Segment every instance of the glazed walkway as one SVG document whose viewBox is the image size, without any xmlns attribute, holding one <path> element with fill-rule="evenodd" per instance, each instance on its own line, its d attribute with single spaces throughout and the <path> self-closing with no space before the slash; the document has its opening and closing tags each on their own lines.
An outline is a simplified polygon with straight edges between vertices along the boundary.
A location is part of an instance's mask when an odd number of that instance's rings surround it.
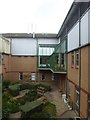
<svg viewBox="0 0 90 120">
<path fill-rule="evenodd" d="M 56 114 L 57 118 L 72 118 L 76 117 L 76 115 L 74 111 L 73 110 L 69 110 L 67 106 L 64 102 L 61 96 L 61 94 L 57 88 L 56 86 L 52 85 L 52 91 L 50 92 L 45 93 L 45 96 L 47 96 L 48 100 L 52 103 L 56 105 L 56 109 L 57 113 Z"/>
</svg>

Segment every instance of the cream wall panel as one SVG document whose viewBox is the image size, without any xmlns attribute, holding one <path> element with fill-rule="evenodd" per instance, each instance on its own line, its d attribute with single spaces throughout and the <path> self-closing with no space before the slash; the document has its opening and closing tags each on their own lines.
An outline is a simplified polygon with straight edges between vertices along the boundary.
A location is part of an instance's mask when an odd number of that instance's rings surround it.
<svg viewBox="0 0 90 120">
<path fill-rule="evenodd" d="M 38 44 L 58 44 L 59 43 L 59 39 L 48 39 L 44 38 L 46 39 L 42 38 L 44 39 L 38 39 Z"/>
<path fill-rule="evenodd" d="M 88 40 L 90 44 L 90 11 L 89 9 L 88 16 Z"/>
<path fill-rule="evenodd" d="M 0 54 L 2 51 L 2 38 L 0 36 Z"/>
<path fill-rule="evenodd" d="M 70 51 L 74 49 L 79 47 L 79 23 L 77 23 L 70 31 L 68 34 L 68 51 Z"/>
<path fill-rule="evenodd" d="M 37 54 L 36 49 L 37 49 L 36 45 L 37 45 L 36 39 L 28 38 L 14 38 L 13 40 L 12 38 L 11 47 L 11 54 L 14 55 L 36 55 Z"/>
<path fill-rule="evenodd" d="M 81 45 L 84 45 L 88 43 L 88 12 L 82 17 L 81 22 Z"/>
</svg>

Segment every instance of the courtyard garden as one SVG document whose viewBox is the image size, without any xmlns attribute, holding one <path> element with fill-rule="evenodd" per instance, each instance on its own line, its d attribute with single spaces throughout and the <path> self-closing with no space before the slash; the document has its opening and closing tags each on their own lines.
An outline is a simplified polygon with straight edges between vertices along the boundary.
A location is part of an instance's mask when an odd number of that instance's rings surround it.
<svg viewBox="0 0 90 120">
<path fill-rule="evenodd" d="M 38 119 L 43 118 L 43 120 L 47 118 L 49 120 L 55 120 L 56 118 L 56 106 L 48 101 L 47 97 L 43 94 L 50 91 L 51 91 L 51 87 L 50 84 L 46 83 L 37 82 L 31 83 L 12 83 L 9 81 L 3 81 L 2 92 L 3 90 L 2 99 L 2 117 L 3 119 L 16 118 L 21 118 L 22 120 L 30 118 L 36 118 Z"/>
</svg>

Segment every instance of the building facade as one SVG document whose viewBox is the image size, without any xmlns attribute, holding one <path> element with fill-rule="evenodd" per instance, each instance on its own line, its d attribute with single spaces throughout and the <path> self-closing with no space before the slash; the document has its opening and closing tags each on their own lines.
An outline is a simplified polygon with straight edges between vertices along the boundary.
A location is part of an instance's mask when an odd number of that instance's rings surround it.
<svg viewBox="0 0 90 120">
<path fill-rule="evenodd" d="M 9 41 L 8 46 L 6 43 L 6 48 L 2 49 L 6 52 L 1 52 L 3 56 L 2 66 L 3 80 L 10 80 L 13 82 L 19 81 L 24 82 L 48 82 L 56 84 L 62 93 L 62 94 L 66 94 L 66 98 L 70 105 L 71 105 L 72 109 L 74 109 L 79 117 L 84 118 L 90 117 L 90 64 L 90 32 L 89 34 L 90 28 L 90 2 L 73 2 L 73 3 L 61 27 L 58 33 L 59 34 L 2 34 L 3 38 L 8 39 L 9 39 Z M 5 45 L 2 46 L 5 47 Z"/>
<path fill-rule="evenodd" d="M 66 35 L 67 39 L 67 83 L 66 81 L 67 87 L 66 86 L 67 91 L 66 94 L 68 101 L 69 99 L 70 104 L 72 107 L 76 112 L 79 117 L 84 118 L 90 117 L 90 88 L 89 90 L 90 82 L 90 32 L 90 2 L 79 2 L 77 3 L 73 3 L 69 12 L 59 32 L 59 35 L 62 40 Z"/>
</svg>

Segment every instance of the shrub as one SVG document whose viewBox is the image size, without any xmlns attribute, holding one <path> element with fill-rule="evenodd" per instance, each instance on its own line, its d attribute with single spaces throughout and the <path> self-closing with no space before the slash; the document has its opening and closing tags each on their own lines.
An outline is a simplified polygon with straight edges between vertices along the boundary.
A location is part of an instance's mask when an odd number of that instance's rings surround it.
<svg viewBox="0 0 90 120">
<path fill-rule="evenodd" d="M 55 118 L 56 116 L 56 106 L 53 104 L 49 102 L 47 103 L 43 106 L 43 111 L 48 113 L 51 118 Z"/>
<path fill-rule="evenodd" d="M 2 107 L 2 119 L 6 119 L 4 120 L 8 119 L 10 113 L 10 109 L 6 106 L 7 107 Z"/>
<path fill-rule="evenodd" d="M 30 84 L 28 83 L 24 83 L 20 85 L 20 90 L 24 90 L 29 88 Z"/>
<path fill-rule="evenodd" d="M 29 87 L 30 91 L 32 89 L 37 89 L 38 87 L 39 85 L 40 87 L 40 83 L 30 83 Z"/>
<path fill-rule="evenodd" d="M 29 92 L 25 94 L 26 100 L 32 101 L 33 99 L 34 101 L 37 96 L 37 90 L 30 90 Z"/>
<path fill-rule="evenodd" d="M 11 81 L 9 80 L 4 80 L 2 86 L 3 84 L 3 88 L 8 88 L 8 87 L 11 83 Z"/>
<path fill-rule="evenodd" d="M 49 114 L 46 112 L 45 112 L 41 111 L 43 112 L 38 112 L 32 113 L 34 114 L 29 117 L 32 118 L 36 118 L 38 119 L 43 118 L 41 119 L 46 120 L 46 118 L 50 118 Z"/>
<path fill-rule="evenodd" d="M 16 84 L 9 86 L 10 93 L 14 96 L 20 95 L 19 94 L 20 88 L 20 84 Z"/>
<path fill-rule="evenodd" d="M 17 100 L 13 99 L 11 99 L 7 102 L 7 106 L 10 110 L 10 113 L 15 113 L 19 111 L 20 104 L 19 104 Z"/>
<path fill-rule="evenodd" d="M 2 103 L 3 107 L 7 106 L 7 102 L 13 97 L 8 93 L 3 93 L 2 96 Z"/>
<path fill-rule="evenodd" d="M 46 93 L 47 91 L 51 91 L 51 86 L 47 83 L 40 83 L 40 86 L 45 88 Z"/>
<path fill-rule="evenodd" d="M 37 89 L 39 87 L 44 87 L 45 89 L 45 91 L 50 91 L 51 90 L 51 86 L 47 83 L 43 82 L 45 83 L 39 82 L 37 83 L 30 83 L 29 87 L 30 91 L 32 89 Z"/>
</svg>

